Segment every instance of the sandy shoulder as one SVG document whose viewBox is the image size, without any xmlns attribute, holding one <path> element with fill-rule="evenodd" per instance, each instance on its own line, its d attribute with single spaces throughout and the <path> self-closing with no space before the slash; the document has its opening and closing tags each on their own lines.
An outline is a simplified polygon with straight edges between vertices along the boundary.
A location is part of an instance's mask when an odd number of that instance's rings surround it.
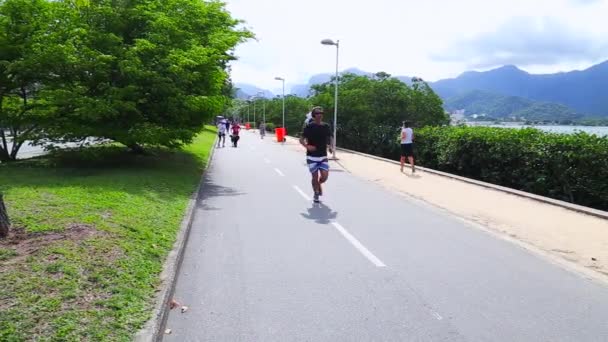
<svg viewBox="0 0 608 342">
<path fill-rule="evenodd" d="M 442 208 L 464 219 L 475 222 L 489 230 L 520 242 L 524 247 L 541 252 L 562 264 L 566 264 L 598 279 L 608 282 L 608 220 L 580 213 L 556 206 L 468 183 L 421 171 L 417 171 L 413 176 L 409 170 L 401 174 L 397 165 L 387 162 L 351 153 L 340 151 L 338 165 L 354 175 L 381 185 L 387 188 Z M 290 148 L 302 149 L 295 141 L 290 139 Z"/>
</svg>

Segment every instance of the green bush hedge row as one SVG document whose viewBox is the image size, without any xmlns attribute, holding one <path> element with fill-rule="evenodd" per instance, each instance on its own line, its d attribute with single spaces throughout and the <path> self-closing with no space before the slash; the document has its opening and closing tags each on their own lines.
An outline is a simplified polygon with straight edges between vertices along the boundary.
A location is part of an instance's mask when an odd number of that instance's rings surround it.
<svg viewBox="0 0 608 342">
<path fill-rule="evenodd" d="M 415 151 L 417 163 L 430 168 L 569 202 L 608 211 L 608 137 L 601 137 L 584 133 L 568 134 L 547 133 L 536 129 L 513 129 L 482 127 L 426 127 L 415 131 Z M 398 143 L 394 143 L 390 150 L 383 155 L 396 160 L 400 155 Z M 465 193 L 462 200 L 466 200 Z"/>
</svg>

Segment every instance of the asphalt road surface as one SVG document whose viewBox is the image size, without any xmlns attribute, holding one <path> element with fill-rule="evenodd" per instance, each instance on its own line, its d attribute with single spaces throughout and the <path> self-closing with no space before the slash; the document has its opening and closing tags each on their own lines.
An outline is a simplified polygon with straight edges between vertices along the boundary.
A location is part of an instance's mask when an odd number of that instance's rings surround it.
<svg viewBox="0 0 608 342">
<path fill-rule="evenodd" d="M 194 222 L 176 288 L 175 299 L 190 308 L 186 313 L 172 309 L 166 326 L 172 333 L 163 337 L 167 341 L 551 341 L 608 341 L 608 287 L 579 276 L 517 246 L 474 227 L 442 211 L 413 201 L 338 169 L 332 171 L 321 204 L 313 205 L 311 186 L 304 155 L 271 140 L 271 135 L 262 141 L 255 133 L 243 131 L 239 148 L 226 147 L 217 149 L 205 178 L 203 194 L 197 205 Z"/>
</svg>

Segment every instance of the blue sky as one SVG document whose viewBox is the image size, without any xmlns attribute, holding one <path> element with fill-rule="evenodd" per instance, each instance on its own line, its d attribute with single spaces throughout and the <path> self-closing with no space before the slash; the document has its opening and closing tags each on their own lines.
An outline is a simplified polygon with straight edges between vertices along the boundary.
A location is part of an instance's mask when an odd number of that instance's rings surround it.
<svg viewBox="0 0 608 342">
<path fill-rule="evenodd" d="M 393 0 L 354 1 L 336 0 L 227 0 L 227 8 L 235 17 L 246 21 L 245 25 L 256 34 L 257 38 L 238 47 L 236 51 L 239 60 L 232 64 L 232 77 L 235 82 L 251 83 L 275 91 L 281 86 L 274 76 L 286 77 L 288 84 L 305 83 L 311 75 L 335 70 L 335 48 L 321 45 L 322 38 L 340 39 L 340 69 L 355 67 L 367 71 L 385 71 L 394 75 L 418 76 L 430 81 L 455 76 L 466 70 L 485 70 L 506 64 L 514 64 L 531 73 L 549 73 L 582 69 L 608 59 L 608 0 Z"/>
</svg>

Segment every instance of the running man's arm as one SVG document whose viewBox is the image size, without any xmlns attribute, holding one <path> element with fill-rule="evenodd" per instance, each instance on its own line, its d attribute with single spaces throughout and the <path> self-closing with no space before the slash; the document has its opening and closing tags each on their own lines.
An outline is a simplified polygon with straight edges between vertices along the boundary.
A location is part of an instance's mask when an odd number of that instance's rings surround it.
<svg viewBox="0 0 608 342">
<path fill-rule="evenodd" d="M 306 124 L 303 128 L 299 141 L 301 145 L 305 148 L 307 148 L 308 144 L 307 137 L 308 132 L 307 131 L 307 127 Z"/>
<path fill-rule="evenodd" d="M 305 136 L 303 135 L 302 135 L 299 140 L 300 144 L 304 147 L 306 148 L 307 146 L 307 140 Z"/>
<path fill-rule="evenodd" d="M 308 144 L 308 139 L 307 137 L 308 133 L 306 127 L 302 133 L 302 135 L 299 140 L 301 145 L 306 149 L 306 150 L 311 152 L 316 150 L 316 147 Z"/>
</svg>

